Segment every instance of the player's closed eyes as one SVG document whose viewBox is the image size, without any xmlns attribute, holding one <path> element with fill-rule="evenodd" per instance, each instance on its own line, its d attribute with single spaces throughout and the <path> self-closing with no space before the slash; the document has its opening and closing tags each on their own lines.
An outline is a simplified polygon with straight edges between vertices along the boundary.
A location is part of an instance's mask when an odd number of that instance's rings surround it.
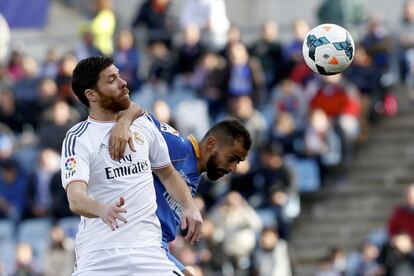
<svg viewBox="0 0 414 276">
<path fill-rule="evenodd" d="M 228 162 L 232 163 L 235 162 L 239 163 L 239 161 L 240 163 L 239 158 L 232 156 L 231 155 L 228 159 Z"/>
</svg>

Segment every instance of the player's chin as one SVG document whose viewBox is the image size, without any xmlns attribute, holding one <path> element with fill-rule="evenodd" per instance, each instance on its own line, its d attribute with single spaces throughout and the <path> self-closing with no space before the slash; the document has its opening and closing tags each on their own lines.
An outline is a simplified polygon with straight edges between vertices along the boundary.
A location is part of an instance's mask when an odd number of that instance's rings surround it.
<svg viewBox="0 0 414 276">
<path fill-rule="evenodd" d="M 123 96 L 123 100 L 121 105 L 123 109 L 128 109 L 131 103 L 130 98 L 129 100 L 129 96 L 128 94 L 125 96 Z"/>
<path fill-rule="evenodd" d="M 227 174 L 229 172 L 219 171 L 215 171 L 217 172 L 213 172 L 207 173 L 207 176 L 209 180 L 213 180 L 213 181 L 217 180 Z"/>
</svg>

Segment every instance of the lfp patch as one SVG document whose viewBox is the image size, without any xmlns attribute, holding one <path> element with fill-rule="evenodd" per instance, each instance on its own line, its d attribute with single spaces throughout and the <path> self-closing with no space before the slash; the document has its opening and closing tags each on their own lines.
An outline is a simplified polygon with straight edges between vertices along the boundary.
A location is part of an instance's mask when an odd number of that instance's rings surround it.
<svg viewBox="0 0 414 276">
<path fill-rule="evenodd" d="M 67 171 L 71 171 L 76 169 L 76 161 L 74 157 L 70 157 L 66 160 L 65 164 L 65 168 Z"/>
</svg>

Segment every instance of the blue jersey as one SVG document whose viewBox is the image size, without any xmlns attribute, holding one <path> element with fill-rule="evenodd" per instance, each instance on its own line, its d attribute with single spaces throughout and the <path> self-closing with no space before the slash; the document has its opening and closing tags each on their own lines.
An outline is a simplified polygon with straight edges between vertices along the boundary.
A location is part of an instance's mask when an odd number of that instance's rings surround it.
<svg viewBox="0 0 414 276">
<path fill-rule="evenodd" d="M 147 114 L 148 118 L 156 125 L 161 132 L 167 144 L 171 161 L 176 170 L 177 170 L 190 188 L 193 198 L 197 189 L 201 179 L 201 174 L 199 173 L 197 156 L 199 155 L 199 150 L 197 141 L 192 135 L 187 138 L 179 136 L 179 133 L 173 128 L 167 124 L 161 123 L 151 114 Z M 161 224 L 163 242 L 167 243 L 175 239 L 176 234 L 181 222 L 181 205 L 172 199 L 158 177 L 154 174 L 154 181 L 158 208 L 156 212 Z"/>
</svg>

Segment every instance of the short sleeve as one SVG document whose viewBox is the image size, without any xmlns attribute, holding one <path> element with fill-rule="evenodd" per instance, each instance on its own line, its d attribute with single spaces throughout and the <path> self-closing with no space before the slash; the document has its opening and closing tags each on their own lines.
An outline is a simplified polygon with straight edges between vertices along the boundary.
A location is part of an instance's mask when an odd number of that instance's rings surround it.
<svg viewBox="0 0 414 276">
<path fill-rule="evenodd" d="M 65 190 L 68 184 L 74 181 L 82 181 L 88 183 L 89 179 L 90 171 L 90 163 L 89 152 L 88 148 L 82 140 L 77 137 L 73 137 L 69 133 L 64 140 L 62 145 L 61 164 L 60 162 L 61 169 L 61 173 L 62 185 Z"/>
<path fill-rule="evenodd" d="M 148 130 L 149 152 L 149 158 L 151 163 L 151 167 L 154 169 L 165 167 L 171 163 L 169 155 L 168 147 L 160 131 L 148 120 L 145 125 L 146 129 Z"/>
</svg>

